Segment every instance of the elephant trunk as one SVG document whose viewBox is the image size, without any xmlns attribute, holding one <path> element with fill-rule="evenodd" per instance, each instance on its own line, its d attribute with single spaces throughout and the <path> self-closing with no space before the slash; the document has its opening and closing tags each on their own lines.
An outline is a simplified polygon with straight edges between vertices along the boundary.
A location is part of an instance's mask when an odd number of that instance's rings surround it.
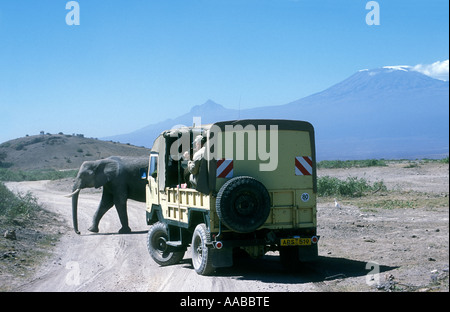
<svg viewBox="0 0 450 312">
<path fill-rule="evenodd" d="M 77 210 L 78 202 L 78 198 L 80 189 L 78 189 L 72 193 L 72 210 L 73 224 L 74 230 L 76 234 L 80 234 L 79 230 L 78 229 Z"/>
</svg>

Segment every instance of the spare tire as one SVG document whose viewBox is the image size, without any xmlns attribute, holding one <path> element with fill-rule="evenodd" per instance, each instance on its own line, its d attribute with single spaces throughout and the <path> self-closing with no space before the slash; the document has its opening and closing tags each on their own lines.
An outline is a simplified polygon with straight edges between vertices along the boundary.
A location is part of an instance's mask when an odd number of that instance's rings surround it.
<svg viewBox="0 0 450 312">
<path fill-rule="evenodd" d="M 216 200 L 216 210 L 220 220 L 230 230 L 241 233 L 248 233 L 254 231 L 266 222 L 270 212 L 270 197 L 268 191 L 260 181 L 248 176 L 239 176 L 231 179 L 224 184 L 219 191 Z"/>
</svg>

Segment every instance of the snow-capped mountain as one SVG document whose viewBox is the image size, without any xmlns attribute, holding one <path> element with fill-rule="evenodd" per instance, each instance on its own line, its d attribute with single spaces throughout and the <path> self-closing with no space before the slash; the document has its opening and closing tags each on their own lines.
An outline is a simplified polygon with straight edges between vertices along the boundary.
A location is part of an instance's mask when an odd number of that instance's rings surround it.
<svg viewBox="0 0 450 312">
<path fill-rule="evenodd" d="M 326 159 L 398 158 L 440 157 L 449 153 L 449 82 L 434 79 L 413 70 L 407 66 L 387 66 L 371 70 L 360 70 L 348 78 L 323 91 L 284 105 L 254 108 L 239 111 L 226 108 L 210 100 L 203 104 L 192 108 L 190 112 L 175 119 L 153 124 L 129 134 L 108 138 L 125 143 L 147 146 L 151 146 L 153 141 L 162 130 L 169 129 L 178 124 L 191 125 L 194 116 L 200 116 L 203 123 L 241 118 L 295 119 L 310 121 L 315 126 L 317 156 L 319 160 Z"/>
</svg>

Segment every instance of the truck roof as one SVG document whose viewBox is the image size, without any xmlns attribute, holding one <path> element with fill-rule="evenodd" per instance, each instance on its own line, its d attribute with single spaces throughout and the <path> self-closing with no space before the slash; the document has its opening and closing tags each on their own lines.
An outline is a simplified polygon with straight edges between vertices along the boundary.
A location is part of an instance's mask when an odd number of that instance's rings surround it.
<svg viewBox="0 0 450 312">
<path fill-rule="evenodd" d="M 309 155 L 314 163 L 316 158 L 315 151 L 315 147 L 314 128 L 311 123 L 305 121 L 272 119 L 244 119 L 240 120 L 221 121 L 206 125 L 187 127 L 181 127 L 176 129 L 166 130 L 161 133 L 155 141 L 151 151 L 159 154 L 158 173 L 160 177 L 159 181 L 160 187 L 164 187 L 166 183 L 166 173 L 165 162 L 170 162 L 168 144 L 172 144 L 184 135 L 190 140 L 180 140 L 186 144 L 186 141 L 192 144 L 193 138 L 200 134 L 206 136 L 209 130 L 212 132 L 219 130 L 222 132 L 231 131 L 248 131 L 253 129 L 246 126 L 253 126 L 254 130 L 258 130 L 260 125 L 265 127 L 262 129 L 271 130 L 271 126 L 276 126 L 277 131 L 303 131 L 309 133 L 309 143 L 311 150 L 311 155 Z M 216 171 L 207 169 L 202 172 L 208 176 L 209 181 L 205 187 L 205 193 L 215 188 Z M 214 169 L 216 159 L 208 160 L 207 167 Z M 179 154 L 179 149 L 185 149 L 187 145 L 181 146 L 179 144 L 177 149 Z"/>
<path fill-rule="evenodd" d="M 213 125 L 219 127 L 222 131 L 226 130 L 225 126 L 231 126 L 240 125 L 244 128 L 249 125 L 259 126 L 259 125 L 263 126 L 277 125 L 278 130 L 288 130 L 307 131 L 314 134 L 314 128 L 310 122 L 297 120 L 275 119 L 241 119 L 238 120 L 221 121 L 204 125 L 190 126 L 191 127 L 185 126 L 174 129 L 164 130 L 155 140 L 153 145 L 155 148 L 155 144 L 159 137 L 175 136 L 178 134 L 188 133 L 190 131 L 197 129 L 199 134 L 208 131 Z"/>
</svg>

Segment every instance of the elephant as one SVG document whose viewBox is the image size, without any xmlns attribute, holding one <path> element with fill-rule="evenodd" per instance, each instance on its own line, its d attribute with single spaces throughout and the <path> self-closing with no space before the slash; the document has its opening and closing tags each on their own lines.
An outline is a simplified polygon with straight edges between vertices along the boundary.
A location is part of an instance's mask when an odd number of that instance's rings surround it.
<svg viewBox="0 0 450 312">
<path fill-rule="evenodd" d="M 71 194 L 66 196 L 72 198 L 72 206 L 73 226 L 76 233 L 80 234 L 78 227 L 77 211 L 79 193 L 81 189 L 94 187 L 97 188 L 103 187 L 101 200 L 97 210 L 94 214 L 92 224 L 87 230 L 95 233 L 99 233 L 99 223 L 104 214 L 113 206 L 115 206 L 122 226 L 118 234 L 130 233 L 131 230 L 128 224 L 127 205 L 127 200 L 130 199 L 145 203 L 146 197 L 146 180 L 141 178 L 142 171 L 148 169 L 148 157 L 129 157 L 113 156 L 100 160 L 83 162 L 77 174 Z"/>
</svg>

